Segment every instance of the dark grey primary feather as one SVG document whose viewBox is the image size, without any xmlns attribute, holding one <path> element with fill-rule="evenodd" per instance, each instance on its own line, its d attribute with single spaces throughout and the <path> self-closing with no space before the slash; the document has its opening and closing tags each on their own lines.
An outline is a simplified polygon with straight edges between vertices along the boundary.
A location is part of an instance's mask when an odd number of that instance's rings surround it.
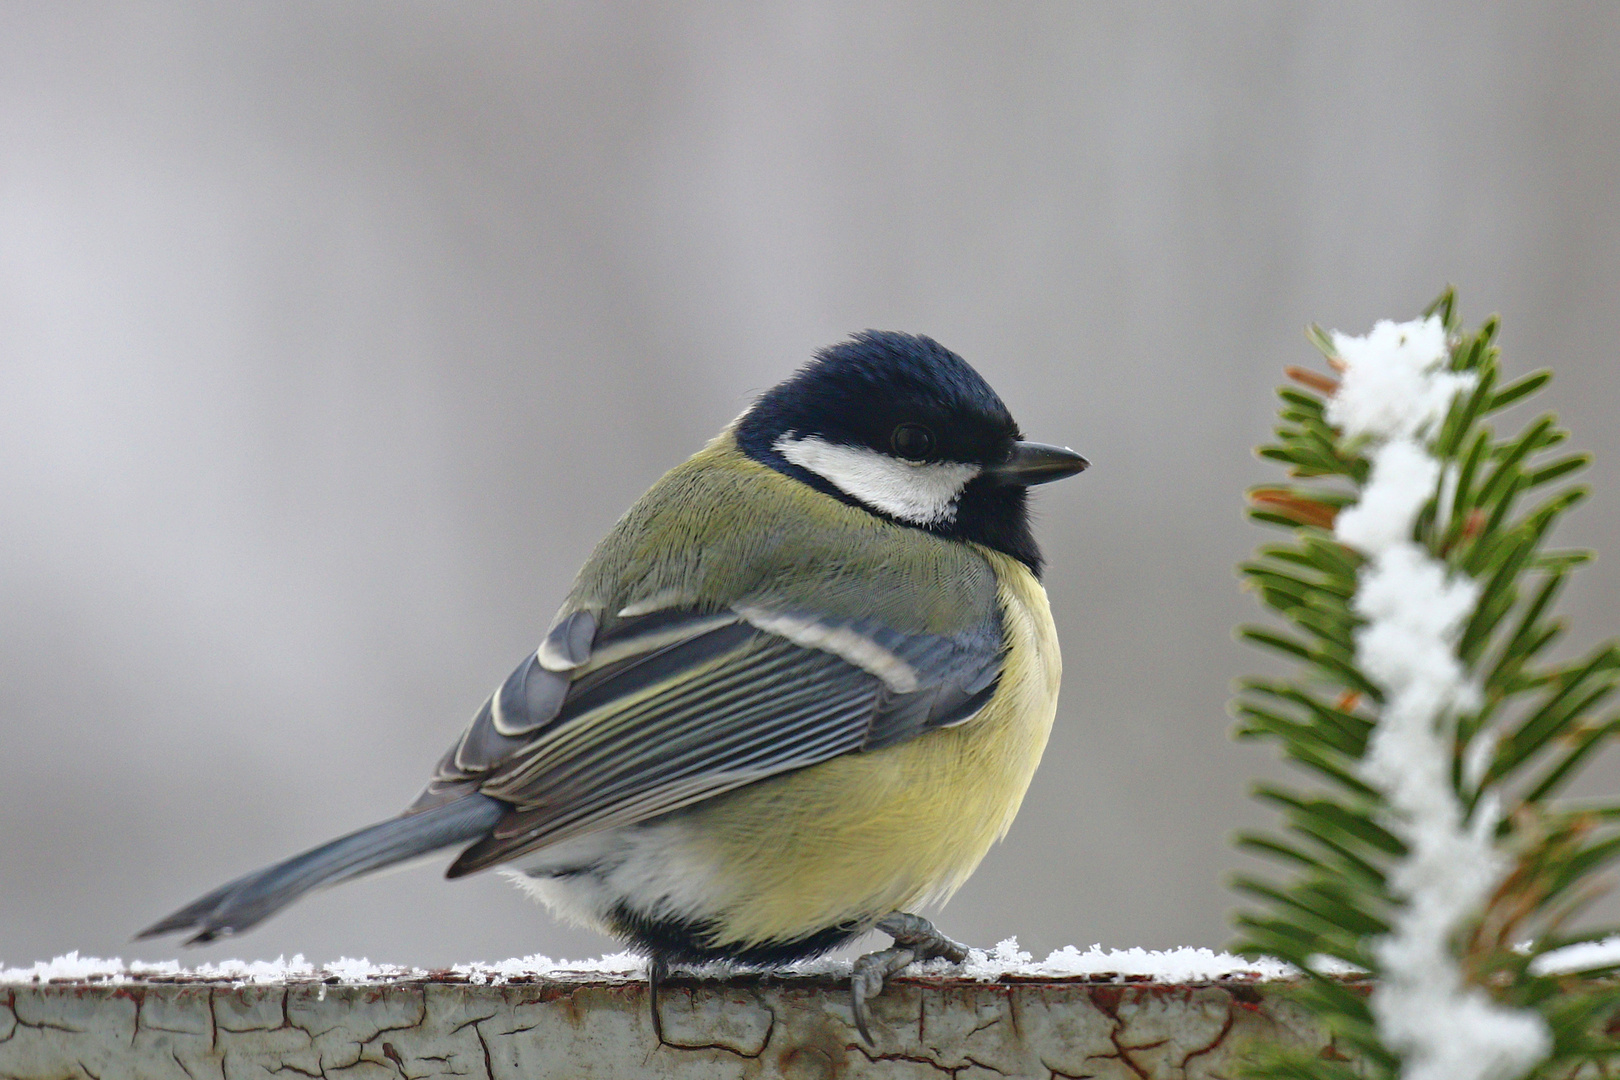
<svg viewBox="0 0 1620 1080">
<path fill-rule="evenodd" d="M 198 931 L 187 943 L 201 943 L 248 929 L 314 888 L 336 883 L 487 834 L 507 808 L 495 800 L 477 794 L 373 825 L 228 883 L 138 934 L 142 938 L 188 930 Z"/>
</svg>

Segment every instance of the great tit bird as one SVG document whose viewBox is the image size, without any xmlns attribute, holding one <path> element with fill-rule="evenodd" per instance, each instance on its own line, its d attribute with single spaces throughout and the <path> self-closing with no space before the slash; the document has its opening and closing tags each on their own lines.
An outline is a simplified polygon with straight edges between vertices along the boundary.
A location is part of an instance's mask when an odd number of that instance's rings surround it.
<svg viewBox="0 0 1620 1080">
<path fill-rule="evenodd" d="M 492 694 L 405 813 L 228 883 L 147 929 L 140 937 L 193 930 L 193 944 L 248 929 L 310 890 L 460 844 L 449 878 L 496 866 L 562 917 L 619 936 L 649 955 L 654 990 L 668 966 L 717 960 L 766 968 L 822 954 L 877 927 L 894 937 L 895 947 L 857 960 L 852 982 L 854 1020 L 868 1034 L 868 1001 L 908 962 L 967 952 L 910 910 L 954 893 L 1011 824 L 1045 746 L 1056 709 L 1061 661 L 1027 509 L 1027 487 L 1075 474 L 1088 463 L 1072 450 L 1025 441 L 1001 399 L 963 359 L 927 337 L 869 330 L 830 348 L 760 398 L 701 451 L 656 482 L 593 551 L 540 644 Z"/>
</svg>

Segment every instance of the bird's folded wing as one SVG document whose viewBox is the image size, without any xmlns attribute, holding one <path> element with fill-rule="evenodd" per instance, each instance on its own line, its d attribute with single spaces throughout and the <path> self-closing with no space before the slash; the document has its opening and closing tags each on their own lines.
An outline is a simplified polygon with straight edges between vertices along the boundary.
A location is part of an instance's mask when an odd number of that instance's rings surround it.
<svg viewBox="0 0 1620 1080">
<path fill-rule="evenodd" d="M 512 806 L 489 836 L 466 850 L 450 871 L 456 877 L 574 835 L 644 820 L 770 776 L 850 753 L 878 749 L 973 717 L 994 691 L 1004 649 L 999 619 L 992 611 L 979 625 L 954 635 L 903 634 L 869 620 L 833 618 L 777 608 L 740 606 L 724 611 L 663 610 L 621 621 L 594 637 L 588 651 L 544 646 L 509 676 L 442 763 L 423 805 L 475 789 Z M 578 642 L 584 634 L 576 617 L 550 634 Z"/>
</svg>

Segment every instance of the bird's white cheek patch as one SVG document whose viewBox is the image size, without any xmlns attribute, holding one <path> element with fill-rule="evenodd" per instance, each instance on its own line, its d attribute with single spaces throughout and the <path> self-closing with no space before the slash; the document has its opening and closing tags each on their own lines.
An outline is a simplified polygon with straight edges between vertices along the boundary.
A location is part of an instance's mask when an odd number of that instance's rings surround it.
<svg viewBox="0 0 1620 1080">
<path fill-rule="evenodd" d="M 966 484 L 979 474 L 978 466 L 960 463 L 910 463 L 867 448 L 833 444 L 814 436 L 796 437 L 790 434 L 777 439 L 773 448 L 790 462 L 819 475 L 846 494 L 875 509 L 918 525 L 942 524 L 955 519 L 958 498 Z"/>
</svg>

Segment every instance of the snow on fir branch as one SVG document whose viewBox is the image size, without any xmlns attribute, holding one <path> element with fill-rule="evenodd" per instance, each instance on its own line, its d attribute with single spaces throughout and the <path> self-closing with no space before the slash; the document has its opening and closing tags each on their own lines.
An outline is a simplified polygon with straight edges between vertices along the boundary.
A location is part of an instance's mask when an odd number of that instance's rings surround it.
<svg viewBox="0 0 1620 1080">
<path fill-rule="evenodd" d="M 1453 572 L 1411 539 L 1419 513 L 1436 491 L 1443 467 L 1421 441 L 1439 426 L 1456 395 L 1474 389 L 1477 376 L 1444 369 L 1449 356 L 1442 320 L 1434 316 L 1402 325 L 1383 320 L 1364 338 L 1335 333 L 1332 339 L 1343 368 L 1339 391 L 1327 402 L 1327 416 L 1349 435 L 1371 439 L 1371 475 L 1358 501 L 1338 515 L 1334 536 L 1367 557 L 1351 606 L 1367 623 L 1355 632 L 1355 662 L 1387 694 L 1361 766 L 1361 777 L 1384 795 L 1392 812 L 1391 827 L 1410 849 L 1390 875 L 1390 890 L 1406 904 L 1395 916 L 1392 932 L 1374 942 L 1382 976 L 1370 999 L 1383 1041 L 1404 1058 L 1404 1080 L 1510 1080 L 1525 1073 L 1551 1049 L 1546 1026 L 1535 1012 L 1498 1005 L 1479 988 L 1467 986 L 1450 942 L 1486 902 L 1508 871 L 1508 860 L 1493 844 L 1501 803 L 1487 793 L 1469 814 L 1452 787 L 1454 720 L 1460 711 L 1479 707 L 1480 692 L 1454 650 L 1458 637 L 1480 598 L 1477 582 Z"/>
</svg>

